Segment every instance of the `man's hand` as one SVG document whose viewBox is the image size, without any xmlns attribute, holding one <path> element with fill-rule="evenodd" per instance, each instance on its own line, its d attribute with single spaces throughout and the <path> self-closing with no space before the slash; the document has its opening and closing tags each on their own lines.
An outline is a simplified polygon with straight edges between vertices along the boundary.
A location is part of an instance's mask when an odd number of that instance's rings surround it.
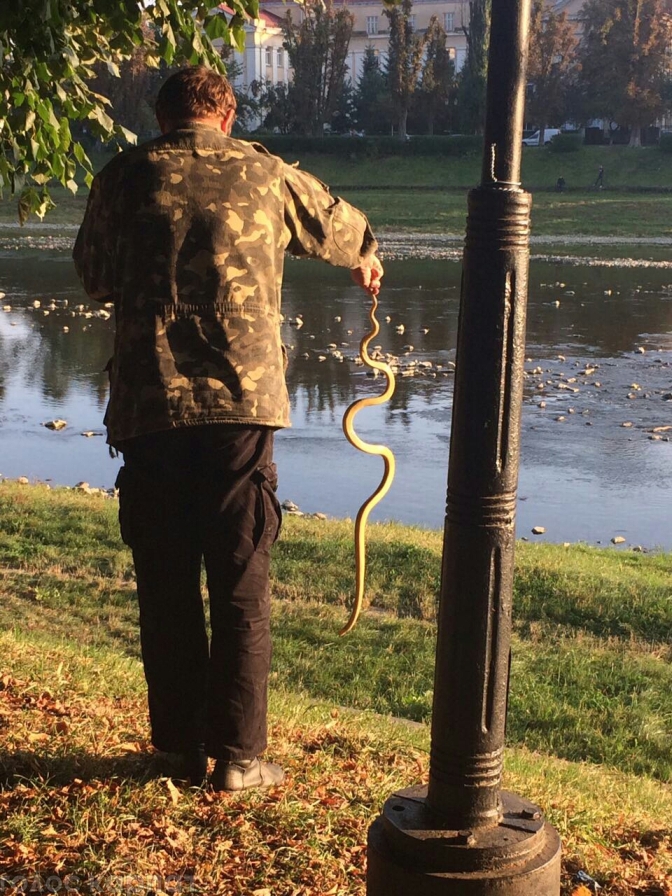
<svg viewBox="0 0 672 896">
<path fill-rule="evenodd" d="M 351 275 L 354 282 L 372 296 L 377 296 L 380 290 L 381 284 L 381 279 L 384 273 L 382 263 L 376 255 L 372 255 L 363 260 L 362 264 L 358 267 L 351 269 Z"/>
</svg>

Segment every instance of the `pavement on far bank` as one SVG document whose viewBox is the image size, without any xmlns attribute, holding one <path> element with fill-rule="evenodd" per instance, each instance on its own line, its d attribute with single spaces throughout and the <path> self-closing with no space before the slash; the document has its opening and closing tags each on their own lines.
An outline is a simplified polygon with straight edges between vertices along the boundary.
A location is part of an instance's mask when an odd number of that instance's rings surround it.
<svg viewBox="0 0 672 896">
<path fill-rule="evenodd" d="M 672 247 L 672 237 L 663 237 L 560 235 L 532 235 L 529 243 L 533 250 L 537 247 L 566 247 L 569 251 L 557 254 L 533 251 L 530 260 L 564 264 L 609 267 L 634 267 L 668 269 L 672 267 L 672 261 L 661 259 L 641 258 L 633 257 L 639 249 Z M 418 259 L 461 261 L 464 235 L 381 230 L 377 232 L 382 257 L 389 260 Z M 615 258 L 610 250 L 609 257 L 573 251 L 587 249 L 608 248 L 612 250 L 616 247 L 623 250 L 623 254 Z"/>
<path fill-rule="evenodd" d="M 611 267 L 672 269 L 672 260 L 634 257 L 637 249 L 672 247 L 672 237 L 557 235 L 534 235 L 530 237 L 531 260 L 561 264 Z M 377 232 L 382 256 L 388 260 L 424 259 L 460 262 L 462 257 L 464 234 L 403 231 L 389 231 L 382 229 Z M 0 251 L 13 252 L 27 250 L 71 251 L 78 226 L 72 224 L 30 223 L 21 228 L 14 223 L 0 223 Z M 572 251 L 621 247 L 624 252 L 615 257 L 611 251 L 608 256 Z M 556 253 L 535 251 L 535 247 L 566 247 L 569 251 Z"/>
</svg>

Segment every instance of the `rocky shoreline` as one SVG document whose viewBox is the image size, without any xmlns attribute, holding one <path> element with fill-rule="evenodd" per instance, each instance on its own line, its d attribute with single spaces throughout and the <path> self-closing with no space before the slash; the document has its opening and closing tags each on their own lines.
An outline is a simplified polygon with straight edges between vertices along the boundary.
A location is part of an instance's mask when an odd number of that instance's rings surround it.
<svg viewBox="0 0 672 896">
<path fill-rule="evenodd" d="M 537 247 L 602 248 L 626 247 L 630 249 L 661 248 L 672 247 L 672 237 L 622 237 L 566 235 L 533 235 L 530 240 L 531 260 L 559 264 L 609 267 L 672 269 L 672 261 L 630 257 L 626 255 L 610 258 L 594 255 L 537 251 Z M 382 229 L 378 233 L 382 256 L 388 260 L 442 260 L 459 262 L 462 257 L 463 234 L 402 231 L 389 231 Z M 72 251 L 77 225 L 27 224 L 20 232 L 14 224 L 0 223 L 0 251 L 16 251 L 29 249 L 55 251 Z"/>
</svg>

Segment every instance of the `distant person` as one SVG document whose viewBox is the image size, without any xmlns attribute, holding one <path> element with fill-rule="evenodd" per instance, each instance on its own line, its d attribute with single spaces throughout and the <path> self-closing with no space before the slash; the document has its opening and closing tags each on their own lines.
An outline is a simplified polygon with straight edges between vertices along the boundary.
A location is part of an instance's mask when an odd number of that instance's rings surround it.
<svg viewBox="0 0 672 896">
<path fill-rule="evenodd" d="M 604 167 L 601 165 L 599 165 L 597 177 L 594 184 L 595 188 L 603 189 L 604 183 Z"/>
<path fill-rule="evenodd" d="M 566 184 L 565 178 L 561 176 L 557 179 L 555 188 L 557 192 L 564 192 Z"/>
<path fill-rule="evenodd" d="M 279 532 L 281 517 L 273 452 L 274 430 L 289 425 L 289 400 L 284 377 L 285 355 L 280 333 L 280 291 L 285 250 L 351 270 L 354 281 L 372 296 L 378 295 L 383 268 L 375 253 L 377 245 L 364 214 L 330 193 L 320 181 L 268 153 L 262 146 L 230 138 L 237 102 L 226 78 L 204 67 L 190 67 L 173 74 L 160 89 L 156 107 L 161 137 L 116 156 L 95 178 L 74 253 L 77 270 L 91 299 L 115 304 L 116 332 L 107 420 L 108 442 L 125 455 L 118 480 L 121 535 L 133 552 L 139 602 L 142 655 L 147 682 L 153 746 L 169 755 L 166 772 L 195 786 L 205 783 L 208 755 L 217 761 L 209 783 L 215 791 L 239 791 L 280 783 L 284 770 L 260 758 L 267 744 L 267 691 L 271 654 L 270 629 L 269 552 Z M 212 636 L 208 641 L 200 584 L 202 558 L 206 566 Z"/>
</svg>

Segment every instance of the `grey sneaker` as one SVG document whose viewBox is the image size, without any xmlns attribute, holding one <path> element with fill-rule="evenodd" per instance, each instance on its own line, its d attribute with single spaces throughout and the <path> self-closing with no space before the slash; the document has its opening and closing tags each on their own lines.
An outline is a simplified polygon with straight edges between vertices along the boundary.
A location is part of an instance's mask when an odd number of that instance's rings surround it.
<svg viewBox="0 0 672 896">
<path fill-rule="evenodd" d="M 278 765 L 255 758 L 251 760 L 240 760 L 236 762 L 217 761 L 210 779 L 210 786 L 216 792 L 238 792 L 254 788 L 264 788 L 279 784 L 284 780 L 284 770 Z"/>
</svg>

